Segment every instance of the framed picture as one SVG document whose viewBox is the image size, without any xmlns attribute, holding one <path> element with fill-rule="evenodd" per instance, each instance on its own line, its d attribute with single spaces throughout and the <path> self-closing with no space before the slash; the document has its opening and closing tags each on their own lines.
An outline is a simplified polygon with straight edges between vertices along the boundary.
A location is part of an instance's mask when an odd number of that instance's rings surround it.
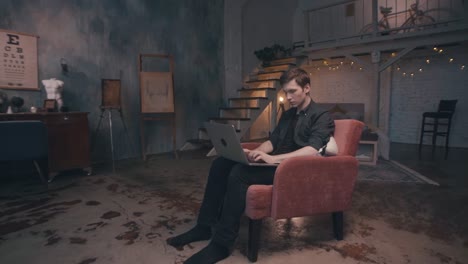
<svg viewBox="0 0 468 264">
<path fill-rule="evenodd" d="M 141 109 L 142 113 L 174 113 L 174 106 L 173 83 L 172 72 L 140 72 L 141 104 Z"/>
<path fill-rule="evenodd" d="M 2 63 L 0 63 L 0 88 L 22 90 L 39 90 L 38 81 L 38 63 L 37 48 L 38 36 L 34 35 L 1 29 L 0 30 L 0 49 L 2 52 Z"/>
<path fill-rule="evenodd" d="M 56 111 L 56 106 L 57 108 L 56 101 L 55 99 L 46 99 L 45 101 L 44 99 L 44 103 L 43 105 L 44 111 L 48 112 L 52 112 Z"/>
<path fill-rule="evenodd" d="M 102 79 L 102 86 L 101 84 L 102 92 L 102 100 L 101 107 L 104 108 L 120 108 L 121 104 L 120 100 L 121 88 L 121 81 L 118 79 Z"/>
</svg>

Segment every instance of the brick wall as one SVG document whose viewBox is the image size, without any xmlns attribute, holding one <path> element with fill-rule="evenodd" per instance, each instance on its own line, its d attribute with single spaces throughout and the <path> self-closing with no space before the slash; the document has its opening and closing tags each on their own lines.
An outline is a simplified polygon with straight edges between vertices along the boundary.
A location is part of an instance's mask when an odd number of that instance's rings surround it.
<svg viewBox="0 0 468 264">
<path fill-rule="evenodd" d="M 468 61 L 468 48 L 464 47 L 447 47 L 441 54 L 428 50 L 423 52 L 419 51 L 412 52 L 393 65 L 391 76 L 391 93 L 389 133 L 391 142 L 409 143 L 418 144 L 421 127 L 422 113 L 428 111 L 436 111 L 439 100 L 444 99 L 458 99 L 457 108 L 453 120 L 450 141 L 450 147 L 468 147 L 468 117 L 462 114 L 468 109 Z M 369 122 L 371 115 L 369 111 L 369 105 L 374 100 L 372 93 L 372 77 L 370 72 L 365 70 L 359 70 L 359 65 L 354 64 L 352 68 L 345 60 L 344 65 L 335 70 L 331 70 L 323 65 L 317 71 L 317 64 L 311 63 L 302 67 L 310 72 L 312 89 L 311 95 L 316 102 L 365 103 L 365 121 Z M 340 65 L 340 59 L 329 62 L 333 65 Z M 440 137 L 437 143 L 441 145 L 445 142 Z M 431 143 L 428 136 L 423 143 L 427 144 Z M 461 71 L 461 65 L 465 65 L 465 69 Z M 454 58 L 453 62 L 449 62 L 449 58 Z M 425 63 L 427 59 L 431 60 L 429 64 Z M 408 73 L 406 77 L 402 76 L 404 72 Z M 412 71 L 414 76 L 409 76 Z M 418 71 L 422 67 L 422 72 Z"/>
<path fill-rule="evenodd" d="M 393 69 L 392 88 L 392 95 L 390 125 L 391 126 L 390 135 L 392 142 L 413 143 L 418 143 L 421 127 L 422 113 L 428 111 L 436 111 L 440 99 L 458 99 L 456 111 L 452 121 L 452 128 L 450 140 L 450 146 L 461 147 L 468 147 L 468 117 L 464 114 L 468 108 L 468 69 L 461 70 L 461 65 L 468 65 L 468 51 L 465 46 L 464 48 L 445 48 L 443 54 L 430 53 L 425 56 L 420 56 L 401 60 L 398 65 L 394 65 Z M 430 141 L 430 137 L 426 137 L 424 143 L 429 145 Z M 444 139 L 439 137 L 438 142 L 439 145 L 444 143 Z M 414 77 L 408 76 L 409 72 L 414 72 Z M 455 59 L 451 64 L 449 61 L 450 57 Z M 431 60 L 429 64 L 424 61 L 427 59 Z M 422 68 L 423 72 L 419 72 L 419 68 Z M 396 70 L 399 65 L 401 70 Z M 405 78 L 403 72 L 407 73 Z"/>
</svg>

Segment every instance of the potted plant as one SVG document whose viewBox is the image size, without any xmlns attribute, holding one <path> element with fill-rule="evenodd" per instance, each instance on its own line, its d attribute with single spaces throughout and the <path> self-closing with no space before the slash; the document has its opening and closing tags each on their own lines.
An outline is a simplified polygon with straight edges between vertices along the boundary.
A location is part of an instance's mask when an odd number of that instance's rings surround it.
<svg viewBox="0 0 468 264">
<path fill-rule="evenodd" d="M 263 66 L 267 66 L 270 65 L 272 60 L 279 59 L 284 57 L 288 54 L 288 50 L 283 46 L 278 44 L 275 44 L 269 47 L 265 47 L 261 49 L 254 51 L 254 53 L 259 60 L 263 62 Z"/>
</svg>

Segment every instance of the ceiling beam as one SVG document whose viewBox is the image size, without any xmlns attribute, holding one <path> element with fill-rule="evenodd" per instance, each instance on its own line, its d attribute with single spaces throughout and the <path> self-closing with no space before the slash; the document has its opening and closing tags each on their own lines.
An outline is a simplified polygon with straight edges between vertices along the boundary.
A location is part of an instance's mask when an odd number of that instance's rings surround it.
<svg viewBox="0 0 468 264">
<path fill-rule="evenodd" d="M 398 52 L 398 55 L 397 55 L 384 63 L 383 64 L 379 66 L 379 72 L 381 72 L 385 70 L 386 68 L 390 66 L 398 60 L 416 48 L 415 46 L 414 46 L 403 49 L 401 52 Z"/>
</svg>

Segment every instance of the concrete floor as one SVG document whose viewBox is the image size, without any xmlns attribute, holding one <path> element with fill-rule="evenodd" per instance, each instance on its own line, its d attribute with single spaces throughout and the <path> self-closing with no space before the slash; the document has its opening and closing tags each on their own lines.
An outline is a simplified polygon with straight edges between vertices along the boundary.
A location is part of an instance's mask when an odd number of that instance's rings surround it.
<svg viewBox="0 0 468 264">
<path fill-rule="evenodd" d="M 186 258 L 205 246 L 206 242 L 191 243 L 181 251 L 165 245 L 165 239 L 169 236 L 183 232 L 193 226 L 202 196 L 210 159 L 204 157 L 202 152 L 183 152 L 177 161 L 163 155 L 152 157 L 146 164 L 137 160 L 119 161 L 116 175 L 107 167 L 97 167 L 95 175 L 87 176 L 80 172 L 69 172 L 58 176 L 47 191 L 36 179 L 26 173 L 9 177 L 1 177 L 0 196 L 0 264 L 17 263 L 182 263 Z M 466 177 L 468 149 L 452 149 L 447 161 L 443 160 L 440 150 L 432 157 L 426 148 L 421 160 L 417 158 L 417 146 L 393 143 L 391 158 L 442 184 L 440 185 L 370 181 L 357 181 L 351 210 L 345 213 L 345 240 L 336 242 L 332 237 L 331 216 L 324 215 L 275 221 L 268 220 L 264 223 L 258 263 L 468 263 L 468 182 Z M 233 255 L 221 263 L 248 263 L 245 253 L 247 241 L 247 222 L 243 219 L 240 235 Z"/>
</svg>

